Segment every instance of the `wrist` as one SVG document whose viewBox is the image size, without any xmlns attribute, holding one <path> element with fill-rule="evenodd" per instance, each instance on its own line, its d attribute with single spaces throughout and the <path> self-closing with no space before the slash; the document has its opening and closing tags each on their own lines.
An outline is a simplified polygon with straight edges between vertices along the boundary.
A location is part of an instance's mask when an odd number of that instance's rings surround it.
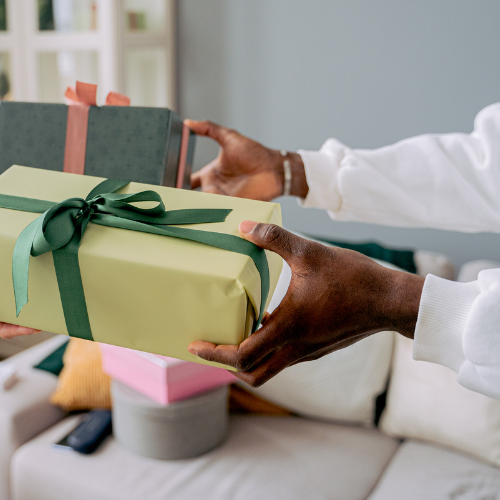
<svg viewBox="0 0 500 500">
<path fill-rule="evenodd" d="M 421 276 L 400 271 L 388 270 L 390 272 L 389 285 L 384 304 L 385 314 L 388 325 L 388 329 L 395 331 L 408 338 L 413 339 L 418 317 L 421 297 L 425 278 Z"/>
<path fill-rule="evenodd" d="M 286 152 L 286 156 L 283 156 L 280 151 L 274 150 L 273 152 L 275 159 L 273 163 L 273 167 L 275 174 L 278 178 L 278 182 L 281 187 L 281 191 L 278 196 L 282 195 L 285 182 L 285 176 L 284 161 L 287 160 L 290 166 L 291 176 L 290 195 L 305 198 L 309 190 L 306 177 L 304 164 L 301 157 L 298 153 Z"/>
</svg>

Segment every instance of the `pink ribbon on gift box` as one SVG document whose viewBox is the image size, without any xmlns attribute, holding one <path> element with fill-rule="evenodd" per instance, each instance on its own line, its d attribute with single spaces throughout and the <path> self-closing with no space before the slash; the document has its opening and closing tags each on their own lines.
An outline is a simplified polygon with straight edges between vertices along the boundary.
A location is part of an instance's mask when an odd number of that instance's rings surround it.
<svg viewBox="0 0 500 500">
<path fill-rule="evenodd" d="M 97 92 L 97 85 L 85 83 L 77 81 L 75 87 L 68 87 L 65 93 L 65 97 L 69 105 L 68 110 L 64 162 L 63 171 L 69 173 L 84 174 L 85 170 L 85 163 L 87 144 L 87 138 L 89 111 L 91 106 L 97 106 L 96 98 Z M 190 129 L 184 124 L 182 134 L 176 185 L 177 188 L 183 188 L 190 134 Z M 122 94 L 114 92 L 110 92 L 107 96 L 105 103 L 106 106 L 130 106 L 130 98 Z"/>
<path fill-rule="evenodd" d="M 69 101 L 67 123 L 64 162 L 63 171 L 71 173 L 84 174 L 87 142 L 88 121 L 90 106 L 96 106 L 97 85 L 84 83 L 76 81 L 76 87 L 68 87 L 65 94 L 66 99 Z M 106 99 L 106 106 L 130 106 L 130 99 L 124 95 L 110 91 Z"/>
<path fill-rule="evenodd" d="M 177 175 L 176 188 L 182 189 L 183 188 L 185 172 L 187 157 L 189 142 L 190 134 L 190 130 L 184 123 L 182 133 L 180 153 L 179 158 L 179 162 Z"/>
</svg>

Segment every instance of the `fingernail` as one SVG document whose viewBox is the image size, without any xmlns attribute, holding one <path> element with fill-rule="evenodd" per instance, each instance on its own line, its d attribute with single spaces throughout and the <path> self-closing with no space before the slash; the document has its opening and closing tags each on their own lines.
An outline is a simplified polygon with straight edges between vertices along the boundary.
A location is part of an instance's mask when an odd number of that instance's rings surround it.
<svg viewBox="0 0 500 500">
<path fill-rule="evenodd" d="M 190 347 L 188 347 L 188 350 L 191 354 L 196 355 L 197 355 L 197 351 L 194 349 Z"/>
<path fill-rule="evenodd" d="M 239 230 L 241 234 L 251 234 L 259 223 L 247 220 L 242 222 L 241 222 L 239 226 Z"/>
</svg>

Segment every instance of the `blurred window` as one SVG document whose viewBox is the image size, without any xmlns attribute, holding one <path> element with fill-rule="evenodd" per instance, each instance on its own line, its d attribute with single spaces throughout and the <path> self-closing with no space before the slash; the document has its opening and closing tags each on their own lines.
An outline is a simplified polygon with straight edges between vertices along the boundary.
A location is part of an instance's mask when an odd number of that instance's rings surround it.
<svg viewBox="0 0 500 500">
<path fill-rule="evenodd" d="M 125 25 L 130 32 L 151 32 L 160 33 L 165 31 L 167 23 L 167 2 L 163 0 L 124 0 Z"/>
<path fill-rule="evenodd" d="M 10 68 L 9 53 L 0 53 L 0 100 L 11 100 L 12 98 L 10 79 Z"/>
<path fill-rule="evenodd" d="M 97 4 L 96 0 L 38 0 L 38 8 L 39 30 L 44 31 L 50 30 L 61 31 L 92 31 L 97 29 Z"/>
<path fill-rule="evenodd" d="M 6 7 L 6 0 L 0 0 L 0 31 L 6 31 L 7 29 Z"/>
<path fill-rule="evenodd" d="M 133 106 L 153 106 L 167 107 L 170 103 L 167 102 L 168 93 L 164 91 L 169 87 L 169 81 L 167 67 L 167 51 L 163 48 L 158 47 L 154 48 L 140 48 L 127 50 L 125 54 L 125 92 L 131 99 Z"/>
<path fill-rule="evenodd" d="M 76 80 L 82 81 L 88 83 L 98 84 L 98 57 L 96 52 L 74 51 L 76 52 L 59 51 L 61 52 L 45 52 L 39 53 L 38 59 L 39 71 L 39 100 L 42 102 L 61 102 L 67 87 L 74 85 Z"/>
</svg>

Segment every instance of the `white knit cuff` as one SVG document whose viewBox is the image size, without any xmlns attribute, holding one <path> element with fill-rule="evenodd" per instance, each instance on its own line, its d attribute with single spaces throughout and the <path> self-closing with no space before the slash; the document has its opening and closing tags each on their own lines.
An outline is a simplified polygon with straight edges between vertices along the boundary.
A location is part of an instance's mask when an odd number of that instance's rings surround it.
<svg viewBox="0 0 500 500">
<path fill-rule="evenodd" d="M 300 205 L 307 208 L 316 208 L 336 212 L 341 206 L 342 202 L 338 187 L 338 173 L 340 169 L 340 163 L 343 157 L 346 148 L 343 144 L 334 139 L 329 139 L 325 144 L 320 151 L 309 151 L 299 150 L 298 152 L 301 156 L 304 164 L 306 177 L 309 189 L 307 196 L 304 200 L 299 200 Z"/>
<path fill-rule="evenodd" d="M 419 360 L 440 364 L 458 372 L 465 359 L 462 344 L 462 339 L 466 321 L 473 302 L 480 292 L 477 282 L 461 283 L 445 280 L 430 274 L 426 278 L 421 298 L 417 324 L 414 337 L 413 358 Z"/>
</svg>

